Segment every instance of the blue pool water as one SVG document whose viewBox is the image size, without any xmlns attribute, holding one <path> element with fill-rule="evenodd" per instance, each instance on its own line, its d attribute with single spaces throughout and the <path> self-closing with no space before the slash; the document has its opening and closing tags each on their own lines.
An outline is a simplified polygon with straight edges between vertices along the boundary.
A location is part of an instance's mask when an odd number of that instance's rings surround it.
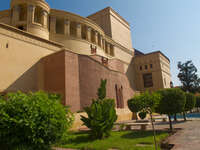
<svg viewBox="0 0 200 150">
<path fill-rule="evenodd" d="M 190 113 L 186 114 L 186 117 L 189 118 L 200 118 L 200 113 Z M 177 114 L 177 118 L 182 119 L 183 117 L 183 115 L 181 114 Z"/>
</svg>

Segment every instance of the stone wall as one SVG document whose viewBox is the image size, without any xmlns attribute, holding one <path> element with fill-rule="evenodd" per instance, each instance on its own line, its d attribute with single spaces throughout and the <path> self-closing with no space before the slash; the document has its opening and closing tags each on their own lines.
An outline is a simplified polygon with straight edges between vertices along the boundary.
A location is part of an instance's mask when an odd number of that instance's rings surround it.
<svg viewBox="0 0 200 150">
<path fill-rule="evenodd" d="M 116 99 L 116 88 L 115 90 L 116 85 L 123 88 L 123 106 L 127 109 L 127 100 L 133 96 L 134 92 L 130 86 L 127 76 L 123 73 L 116 71 L 114 71 L 105 66 L 99 61 L 100 56 L 95 56 L 96 60 L 88 56 L 76 54 L 65 50 L 60 52 L 53 54 L 44 58 L 42 64 L 44 68 L 44 81 L 45 85 L 44 90 L 48 91 L 57 92 L 62 94 L 64 98 L 63 103 L 71 106 L 72 111 L 76 111 L 81 110 L 85 107 L 91 104 L 93 98 L 97 98 L 97 91 L 100 85 L 102 79 L 107 79 L 107 97 L 110 98 Z M 120 62 L 116 62 L 116 66 L 118 66 Z"/>
<path fill-rule="evenodd" d="M 127 76 L 123 73 L 117 72 L 119 71 L 114 71 L 104 66 L 100 63 L 87 56 L 79 55 L 79 64 L 80 84 L 80 96 L 81 106 L 82 108 L 89 105 L 90 104 L 92 99 L 97 97 L 97 89 L 98 89 L 100 85 L 101 79 L 107 79 L 107 97 L 110 98 L 116 99 L 116 95 L 115 86 L 121 87 L 122 85 L 123 89 L 123 97 L 124 101 L 123 102 L 125 107 L 127 107 L 127 100 L 131 97 L 133 96 L 134 92 L 131 88 Z"/>
</svg>

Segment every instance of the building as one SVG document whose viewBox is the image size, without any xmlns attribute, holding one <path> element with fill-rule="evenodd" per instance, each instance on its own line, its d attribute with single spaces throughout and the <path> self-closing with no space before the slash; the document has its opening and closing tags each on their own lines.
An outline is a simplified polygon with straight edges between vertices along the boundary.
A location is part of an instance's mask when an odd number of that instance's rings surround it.
<svg viewBox="0 0 200 150">
<path fill-rule="evenodd" d="M 11 92 L 20 90 L 25 92 L 42 90 L 59 93 L 63 96 L 63 104 L 70 105 L 72 110 L 77 111 L 90 104 L 92 99 L 96 97 L 97 90 L 100 84 L 101 79 L 107 79 L 107 96 L 116 99 L 117 108 L 125 110 L 127 107 L 127 100 L 133 96 L 137 92 L 148 90 L 152 91 L 163 88 L 169 88 L 171 79 L 170 72 L 170 60 L 160 51 L 147 54 L 144 54 L 134 49 L 132 45 L 130 26 L 128 22 L 122 18 L 119 14 L 109 7 L 89 16 L 86 18 L 72 13 L 59 10 L 51 9 L 49 5 L 43 0 L 11 0 L 10 9 L 0 12 L 0 81 L 0 92 Z"/>
</svg>

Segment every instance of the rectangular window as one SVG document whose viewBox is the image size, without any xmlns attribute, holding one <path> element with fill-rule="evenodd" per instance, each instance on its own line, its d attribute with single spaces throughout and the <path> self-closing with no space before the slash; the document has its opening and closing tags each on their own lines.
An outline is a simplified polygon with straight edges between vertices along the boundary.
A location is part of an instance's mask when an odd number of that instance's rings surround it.
<svg viewBox="0 0 200 150">
<path fill-rule="evenodd" d="M 77 35 L 77 27 L 76 29 L 77 25 L 76 22 L 70 22 L 70 36 L 76 37 Z"/>
<path fill-rule="evenodd" d="M 145 64 L 145 70 L 149 69 L 148 68 L 147 64 L 146 66 Z"/>
<path fill-rule="evenodd" d="M 25 4 L 21 5 L 19 5 L 19 12 L 20 10 L 19 15 L 19 21 L 26 21 L 27 19 L 27 5 Z"/>
<path fill-rule="evenodd" d="M 64 34 L 64 19 L 56 19 L 56 33 L 60 34 Z"/>
<path fill-rule="evenodd" d="M 150 68 L 152 69 L 153 68 L 153 64 L 150 64 Z"/>
<path fill-rule="evenodd" d="M 142 70 L 142 66 L 140 66 L 140 70 Z"/>
<path fill-rule="evenodd" d="M 82 39 L 86 40 L 87 28 L 85 25 L 82 25 L 81 28 L 81 33 Z"/>
<path fill-rule="evenodd" d="M 144 87 L 147 88 L 153 87 L 153 84 L 152 73 L 146 73 L 148 74 L 143 74 Z"/>
<path fill-rule="evenodd" d="M 42 24 L 42 17 L 41 19 L 42 8 L 40 7 L 36 7 L 35 9 L 34 18 L 34 22 L 41 24 Z"/>
</svg>

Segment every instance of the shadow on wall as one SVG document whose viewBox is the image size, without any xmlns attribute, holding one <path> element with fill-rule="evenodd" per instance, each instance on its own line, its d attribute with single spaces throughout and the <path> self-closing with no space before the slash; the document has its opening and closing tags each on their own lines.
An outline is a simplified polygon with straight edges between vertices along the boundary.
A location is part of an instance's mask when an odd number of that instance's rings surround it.
<svg viewBox="0 0 200 150">
<path fill-rule="evenodd" d="M 21 91 L 26 92 L 33 91 L 33 92 L 38 90 L 38 68 L 39 60 L 37 63 L 32 66 L 26 71 L 15 81 L 3 92 L 12 92 Z"/>
<path fill-rule="evenodd" d="M 136 89 L 135 77 L 135 73 L 136 73 L 134 69 L 134 58 L 132 58 L 131 62 L 128 67 L 126 74 L 126 75 L 128 78 L 130 85 L 130 86 L 134 91 L 138 91 Z"/>
</svg>

